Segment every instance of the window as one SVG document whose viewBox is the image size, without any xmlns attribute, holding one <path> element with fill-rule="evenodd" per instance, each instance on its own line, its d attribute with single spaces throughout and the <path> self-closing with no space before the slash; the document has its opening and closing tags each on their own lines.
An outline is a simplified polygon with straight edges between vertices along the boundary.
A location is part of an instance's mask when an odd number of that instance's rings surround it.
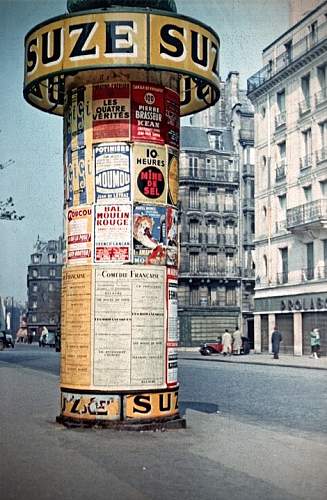
<svg viewBox="0 0 327 500">
<path fill-rule="evenodd" d="M 280 282 L 283 283 L 287 283 L 288 281 L 288 248 L 286 247 L 280 249 L 281 265 L 282 272 L 281 273 L 281 278 Z"/>
<path fill-rule="evenodd" d="M 317 73 L 320 90 L 324 92 L 324 97 L 326 97 L 326 86 L 327 82 L 326 73 L 327 65 L 325 64 L 323 65 L 318 67 L 317 69 Z"/>
<path fill-rule="evenodd" d="M 189 203 L 190 208 L 197 209 L 199 208 L 199 192 L 198 188 L 190 188 L 189 197 L 190 195 L 190 205 Z"/>
<path fill-rule="evenodd" d="M 301 78 L 301 85 L 302 97 L 303 101 L 299 103 L 299 108 L 300 114 L 302 114 L 310 110 L 310 74 L 307 75 Z"/>
<path fill-rule="evenodd" d="M 314 249 L 313 242 L 309 242 L 311 243 L 306 244 L 306 263 L 307 267 L 305 272 L 305 276 L 307 280 L 310 280 L 314 278 Z"/>
<path fill-rule="evenodd" d="M 320 135 L 321 147 L 322 148 L 327 148 L 327 121 L 325 121 L 319 124 Z"/>
<path fill-rule="evenodd" d="M 216 222 L 214 221 L 209 221 L 208 224 L 207 234 L 208 244 L 217 244 L 217 235 Z"/>
<path fill-rule="evenodd" d="M 193 286 L 190 290 L 190 305 L 198 305 L 199 303 L 199 292 L 198 287 Z"/>
<path fill-rule="evenodd" d="M 207 198 L 208 208 L 210 210 L 216 210 L 216 189 L 212 188 L 209 187 L 208 190 L 208 200 Z"/>
<path fill-rule="evenodd" d="M 48 255 L 48 259 L 49 263 L 56 263 L 57 259 L 57 255 L 54 253 L 52 253 Z"/>
<path fill-rule="evenodd" d="M 49 271 L 49 276 L 51 277 L 55 277 L 56 275 L 56 270 L 54 268 L 50 268 Z"/>
<path fill-rule="evenodd" d="M 285 90 L 283 90 L 277 93 L 277 100 L 278 112 L 281 113 L 285 112 L 286 107 L 285 104 Z"/>
<path fill-rule="evenodd" d="M 311 157 L 312 151 L 312 137 L 311 128 L 310 128 L 302 132 L 303 142 L 303 147 L 304 157 Z"/>
<path fill-rule="evenodd" d="M 320 181 L 320 189 L 322 198 L 326 199 L 327 197 L 327 180 L 323 180 L 325 181 Z"/>
<path fill-rule="evenodd" d="M 263 263 L 264 269 L 263 267 L 264 277 L 267 277 L 268 273 L 268 265 L 267 256 L 265 255 L 263 255 Z"/>
<path fill-rule="evenodd" d="M 37 301 L 32 301 L 32 309 L 37 309 Z"/>
<path fill-rule="evenodd" d="M 34 313 L 31 317 L 31 321 L 34 323 L 38 322 L 37 321 L 37 317 Z"/>
<path fill-rule="evenodd" d="M 217 270 L 217 262 L 218 262 L 217 258 L 217 254 L 209 253 L 207 257 L 208 261 L 208 270 L 216 272 Z"/>
<path fill-rule="evenodd" d="M 265 155 L 264 154 L 261 158 L 261 164 L 264 169 L 266 167 L 267 159 Z"/>
<path fill-rule="evenodd" d="M 248 164 L 254 165 L 255 161 L 255 149 L 252 147 L 247 147 L 245 150 L 245 163 Z"/>
<path fill-rule="evenodd" d="M 225 297 L 226 304 L 227 306 L 231 306 L 236 305 L 236 289 L 234 288 L 229 287 L 227 288 L 226 289 L 226 299 Z"/>
<path fill-rule="evenodd" d="M 260 110 L 260 112 L 262 119 L 264 119 L 266 115 L 266 107 L 264 106 L 262 106 Z"/>
<path fill-rule="evenodd" d="M 38 270 L 36 269 L 32 269 L 32 276 L 34 277 L 38 277 Z"/>
<path fill-rule="evenodd" d="M 32 257 L 32 262 L 36 264 L 39 263 L 40 263 L 41 259 L 41 255 L 39 254 L 34 254 Z"/>
<path fill-rule="evenodd" d="M 198 158 L 191 156 L 189 158 L 189 173 L 190 177 L 194 177 L 197 178 L 198 176 Z"/>
<path fill-rule="evenodd" d="M 278 148 L 280 163 L 285 163 L 286 159 L 286 141 L 283 141 L 278 144 Z"/>
<path fill-rule="evenodd" d="M 289 64 L 292 60 L 292 39 L 284 44 L 285 49 L 284 60 L 285 65 Z"/>
<path fill-rule="evenodd" d="M 197 220 L 190 220 L 190 242 L 197 243 L 199 242 L 199 224 Z"/>
<path fill-rule="evenodd" d="M 48 290 L 50 291 L 54 291 L 55 289 L 55 284 L 51 282 L 48 284 Z"/>
<path fill-rule="evenodd" d="M 233 211 L 234 205 L 234 200 L 233 193 L 231 192 L 226 191 L 225 196 L 225 210 L 228 211 Z"/>
<path fill-rule="evenodd" d="M 32 292 L 35 293 L 38 291 L 38 285 L 37 284 L 33 284 L 32 287 Z"/>
<path fill-rule="evenodd" d="M 281 220 L 285 220 L 286 218 L 286 194 L 285 194 L 278 196 L 278 205 L 279 203 L 278 210 L 278 219 Z"/>
<path fill-rule="evenodd" d="M 227 272 L 232 273 L 235 271 L 234 262 L 234 258 L 233 254 L 226 254 L 226 268 Z"/>
<path fill-rule="evenodd" d="M 304 186 L 303 189 L 305 200 L 307 202 L 311 202 L 312 200 L 312 186 L 310 185 L 306 186 Z"/>
<path fill-rule="evenodd" d="M 199 269 L 199 254 L 197 253 L 191 253 L 189 254 L 190 262 L 190 272 L 196 273 Z"/>
<path fill-rule="evenodd" d="M 318 38 L 318 23 L 319 22 L 315 21 L 309 26 L 309 46 L 310 48 L 317 44 Z"/>
</svg>

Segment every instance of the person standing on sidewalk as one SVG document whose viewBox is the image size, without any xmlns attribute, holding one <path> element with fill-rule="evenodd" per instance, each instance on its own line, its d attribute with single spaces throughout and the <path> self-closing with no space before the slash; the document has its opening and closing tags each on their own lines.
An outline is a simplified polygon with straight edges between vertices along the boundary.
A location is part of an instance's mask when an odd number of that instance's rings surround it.
<svg viewBox="0 0 327 500">
<path fill-rule="evenodd" d="M 310 331 L 310 335 L 311 353 L 312 351 L 311 357 L 317 359 L 318 359 L 319 355 L 320 347 L 320 333 L 318 328 L 314 328 L 314 329 Z"/>
<path fill-rule="evenodd" d="M 237 326 L 233 334 L 233 351 L 236 351 L 236 355 L 240 355 L 241 352 L 242 342 L 241 334 L 238 328 Z"/>
<path fill-rule="evenodd" d="M 280 331 L 278 329 L 276 325 L 275 324 L 271 339 L 272 343 L 272 351 L 274 355 L 274 359 L 279 359 L 279 355 L 280 343 L 282 340 L 282 335 Z"/>
<path fill-rule="evenodd" d="M 222 351 L 224 356 L 228 355 L 227 354 L 227 352 L 230 356 L 232 352 L 232 337 L 227 328 L 225 331 L 225 332 L 222 337 L 223 350 Z"/>
</svg>

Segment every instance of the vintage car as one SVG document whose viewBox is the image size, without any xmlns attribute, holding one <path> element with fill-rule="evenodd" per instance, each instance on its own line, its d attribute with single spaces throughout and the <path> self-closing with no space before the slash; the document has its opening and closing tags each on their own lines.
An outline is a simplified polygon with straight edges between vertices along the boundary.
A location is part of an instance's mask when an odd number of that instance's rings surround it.
<svg viewBox="0 0 327 500">
<path fill-rule="evenodd" d="M 223 349 L 223 345 L 221 339 L 216 340 L 218 341 L 212 341 L 205 343 L 201 345 L 199 351 L 202 355 L 207 356 L 211 355 L 212 354 L 221 354 Z M 242 346 L 240 355 L 241 354 L 249 354 L 250 350 L 250 346 L 249 341 L 247 337 L 242 337 Z"/>
</svg>

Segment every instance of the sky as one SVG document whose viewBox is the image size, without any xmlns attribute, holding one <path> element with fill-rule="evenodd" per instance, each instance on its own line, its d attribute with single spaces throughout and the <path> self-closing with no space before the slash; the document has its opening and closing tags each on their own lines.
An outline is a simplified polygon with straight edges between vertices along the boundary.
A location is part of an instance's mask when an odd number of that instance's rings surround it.
<svg viewBox="0 0 327 500">
<path fill-rule="evenodd" d="M 27 268 L 34 245 L 39 235 L 41 240 L 55 239 L 62 233 L 63 191 L 62 156 L 62 118 L 39 111 L 25 102 L 23 98 L 24 38 L 27 32 L 37 24 L 66 11 L 66 0 L 0 0 L 0 43 L 1 51 L 0 106 L 0 163 L 9 165 L 5 170 L 0 170 L 0 200 L 13 196 L 17 213 L 26 216 L 22 221 L 12 222 L 0 220 L 0 297 L 10 296 L 24 303 L 27 297 Z M 175 0 L 179 12 L 210 25 L 219 35 L 221 44 L 220 53 L 221 79 L 225 79 L 230 71 L 239 71 L 242 88 L 246 88 L 246 79 L 262 67 L 262 50 L 288 28 L 289 17 L 288 0 Z"/>
</svg>

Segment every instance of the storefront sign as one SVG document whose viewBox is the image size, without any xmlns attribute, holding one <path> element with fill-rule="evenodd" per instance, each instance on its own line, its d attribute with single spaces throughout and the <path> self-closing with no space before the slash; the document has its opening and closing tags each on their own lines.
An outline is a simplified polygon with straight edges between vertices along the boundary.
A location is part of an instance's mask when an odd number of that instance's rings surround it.
<svg viewBox="0 0 327 500">
<path fill-rule="evenodd" d="M 130 150 L 129 145 L 122 143 L 115 144 L 101 144 L 94 147 L 95 177 L 95 199 L 97 203 L 112 201 L 115 203 L 131 201 L 131 184 L 130 161 Z"/>
<path fill-rule="evenodd" d="M 95 209 L 94 256 L 94 262 L 111 262 L 120 263 L 129 262 L 131 258 L 130 254 L 131 242 L 131 205 L 96 205 Z"/>
<path fill-rule="evenodd" d="M 327 293 L 319 293 L 315 294 L 305 294 L 293 295 L 265 298 L 261 298 L 255 299 L 255 312 L 285 312 L 294 311 L 292 312 L 301 311 L 315 311 L 323 309 L 327 309 Z"/>
</svg>

